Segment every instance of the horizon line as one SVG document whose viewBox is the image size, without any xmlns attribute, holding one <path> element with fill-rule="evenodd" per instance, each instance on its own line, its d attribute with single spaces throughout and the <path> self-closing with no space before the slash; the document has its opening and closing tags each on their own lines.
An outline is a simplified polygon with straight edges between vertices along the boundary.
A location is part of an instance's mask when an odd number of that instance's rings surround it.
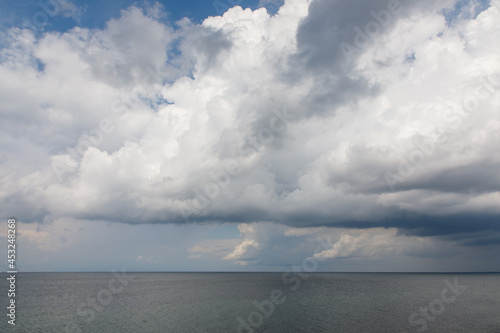
<svg viewBox="0 0 500 333">
<path fill-rule="evenodd" d="M 500 274 L 500 271 L 451 271 L 446 272 L 412 271 L 396 271 L 392 272 L 388 271 L 365 271 L 361 272 L 351 271 L 319 271 L 315 272 L 307 272 L 307 274 L 327 273 L 328 274 Z M 132 273 L 236 273 L 240 274 L 251 273 L 286 273 L 283 271 L 135 271 L 133 270 L 129 271 L 125 270 L 125 272 Z M 117 272 L 117 270 L 113 270 L 109 271 L 16 271 L 16 275 L 27 273 L 31 274 L 34 273 L 101 273 L 110 273 Z M 11 274 L 6 271 L 0 271 L 0 273 Z"/>
</svg>

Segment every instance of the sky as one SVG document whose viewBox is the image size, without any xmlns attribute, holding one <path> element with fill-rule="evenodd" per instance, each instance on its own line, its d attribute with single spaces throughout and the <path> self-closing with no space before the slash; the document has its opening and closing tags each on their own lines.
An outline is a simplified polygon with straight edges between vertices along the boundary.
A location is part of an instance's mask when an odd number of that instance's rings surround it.
<svg viewBox="0 0 500 333">
<path fill-rule="evenodd" d="M 439 272 L 500 271 L 500 112 L 500 0 L 299 0 L 141 1 L 1 0 L 0 11 L 0 213 L 5 222 L 13 216 L 17 221 L 17 262 L 19 271 L 112 271 L 286 271 L 313 261 L 315 271 L 350 272 Z M 6 258 L 7 223 L 0 224 L 0 257 Z"/>
</svg>

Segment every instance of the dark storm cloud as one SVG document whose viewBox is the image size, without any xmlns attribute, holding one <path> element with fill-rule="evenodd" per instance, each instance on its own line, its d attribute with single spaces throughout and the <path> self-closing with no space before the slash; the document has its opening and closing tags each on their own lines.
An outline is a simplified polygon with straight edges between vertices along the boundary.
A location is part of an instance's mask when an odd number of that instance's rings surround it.
<svg viewBox="0 0 500 333">
<path fill-rule="evenodd" d="M 409 1 L 396 1 L 378 0 L 374 1 L 354 0 L 350 1 L 346 0 L 314 0 L 309 7 L 309 14 L 300 25 L 297 34 L 297 40 L 299 48 L 298 59 L 305 64 L 307 68 L 317 73 L 327 72 L 344 75 L 352 69 L 352 62 L 356 59 L 348 59 L 342 51 L 341 44 L 346 43 L 355 47 L 363 44 L 354 45 L 357 36 L 363 36 L 366 25 L 370 22 L 377 22 L 372 13 L 380 13 L 381 9 L 387 14 L 385 28 L 389 31 L 402 13 L 404 7 Z M 365 41 L 367 48 L 372 40 L 364 40 L 360 37 L 359 41 Z M 356 52 L 354 56 L 359 56 L 362 52 Z M 389 12 L 388 3 L 392 10 Z"/>
<path fill-rule="evenodd" d="M 351 103 L 355 104 L 357 100 L 380 93 L 383 88 L 379 83 L 371 82 L 356 69 L 357 59 L 382 36 L 388 34 L 399 20 L 405 19 L 416 11 L 432 12 L 436 5 L 431 1 L 399 0 L 377 0 L 373 1 L 359 0 L 313 0 L 309 8 L 309 14 L 301 23 L 297 32 L 298 53 L 290 58 L 292 73 L 299 70 L 302 74 L 290 74 L 289 78 L 301 77 L 306 80 L 312 74 L 313 85 L 301 106 L 307 116 L 322 116 L 334 113 L 337 107 Z"/>
</svg>

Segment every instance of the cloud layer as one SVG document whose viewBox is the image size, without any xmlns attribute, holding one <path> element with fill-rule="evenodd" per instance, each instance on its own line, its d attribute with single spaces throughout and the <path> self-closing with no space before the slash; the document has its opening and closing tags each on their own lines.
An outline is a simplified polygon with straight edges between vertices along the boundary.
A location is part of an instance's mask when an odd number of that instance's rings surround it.
<svg viewBox="0 0 500 333">
<path fill-rule="evenodd" d="M 24 222 L 48 222 L 63 218 L 102 220 L 127 223 L 250 222 L 272 222 L 296 227 L 391 228 L 400 234 L 459 238 L 473 245 L 497 242 L 500 228 L 500 157 L 497 153 L 500 140 L 500 48 L 499 38 L 500 0 L 494 0 L 481 12 L 477 1 L 456 7 L 455 1 L 315 1 L 289 0 L 271 17 L 264 8 L 253 11 L 236 7 L 199 25 L 185 20 L 169 24 L 158 11 L 130 7 L 100 31 L 77 27 L 64 33 L 49 32 L 37 37 L 28 29 L 12 28 L 2 35 L 0 58 L 1 165 L 0 203 L 4 211 L 13 212 Z M 358 250 L 357 243 L 384 244 L 383 237 L 345 235 L 328 251 L 317 255 L 333 258 L 371 249 Z M 224 259 L 250 262 L 263 243 L 249 237 Z M 193 255 L 204 253 L 202 248 L 192 248 Z"/>
</svg>

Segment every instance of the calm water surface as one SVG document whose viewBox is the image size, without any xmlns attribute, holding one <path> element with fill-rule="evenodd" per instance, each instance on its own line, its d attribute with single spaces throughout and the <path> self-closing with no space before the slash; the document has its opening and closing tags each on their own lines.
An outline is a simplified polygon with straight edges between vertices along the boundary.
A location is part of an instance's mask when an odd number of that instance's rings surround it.
<svg viewBox="0 0 500 333">
<path fill-rule="evenodd" d="M 375 274 L 317 273 L 306 276 L 290 275 L 283 277 L 283 273 L 128 273 L 124 275 L 109 273 L 19 273 L 17 277 L 16 307 L 16 327 L 7 324 L 7 282 L 5 273 L 1 273 L 0 289 L 3 312 L 0 324 L 0 332 L 171 332 L 203 332 L 212 333 L 235 332 L 400 332 L 500 332 L 500 274 Z"/>
</svg>

